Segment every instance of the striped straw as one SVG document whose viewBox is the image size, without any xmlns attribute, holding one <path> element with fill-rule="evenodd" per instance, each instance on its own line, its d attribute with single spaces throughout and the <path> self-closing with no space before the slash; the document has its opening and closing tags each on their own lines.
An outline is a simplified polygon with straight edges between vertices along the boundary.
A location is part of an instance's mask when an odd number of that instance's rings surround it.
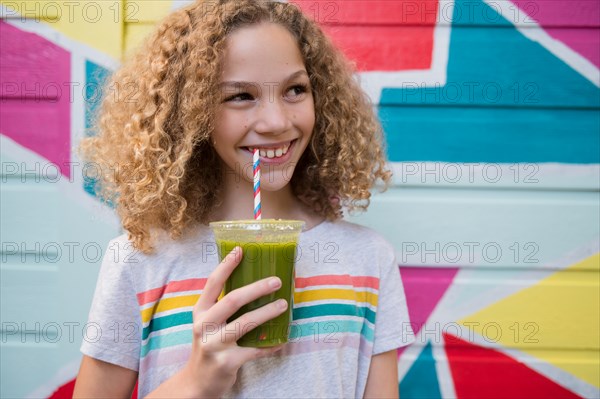
<svg viewBox="0 0 600 399">
<path fill-rule="evenodd" d="M 260 171 L 259 154 L 259 150 L 255 148 L 253 154 L 253 165 L 254 187 L 254 220 L 261 220 L 261 210 L 260 187 L 260 178 L 261 174 Z"/>
</svg>

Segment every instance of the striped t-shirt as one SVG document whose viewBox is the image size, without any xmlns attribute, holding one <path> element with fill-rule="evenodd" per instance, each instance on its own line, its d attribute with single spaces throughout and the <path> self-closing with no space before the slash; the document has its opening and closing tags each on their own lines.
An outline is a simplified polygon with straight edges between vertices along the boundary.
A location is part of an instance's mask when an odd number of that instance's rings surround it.
<svg viewBox="0 0 600 399">
<path fill-rule="evenodd" d="M 363 396 L 372 356 L 409 344 L 414 338 L 410 329 L 404 293 L 392 246 L 375 231 L 346 221 L 324 222 L 300 235 L 297 253 L 293 318 L 288 345 L 274 355 L 246 363 L 239 371 L 236 382 L 226 397 L 251 397 L 354 398 Z M 202 293 L 207 278 L 219 262 L 214 237 L 208 226 L 200 226 L 176 242 L 161 235 L 155 244 L 155 253 L 147 255 L 137 252 L 124 235 L 111 241 L 103 261 L 87 325 L 95 325 L 101 333 L 84 339 L 81 349 L 85 355 L 140 372 L 138 390 L 140 397 L 147 395 L 183 367 L 191 352 L 192 330 L 192 308 Z"/>
</svg>

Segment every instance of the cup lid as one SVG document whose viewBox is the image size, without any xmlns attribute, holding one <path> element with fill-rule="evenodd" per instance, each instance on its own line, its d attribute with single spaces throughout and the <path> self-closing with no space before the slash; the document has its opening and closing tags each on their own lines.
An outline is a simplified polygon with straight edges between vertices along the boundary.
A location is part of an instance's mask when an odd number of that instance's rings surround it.
<svg viewBox="0 0 600 399">
<path fill-rule="evenodd" d="M 231 230 L 269 230 L 288 231 L 301 230 L 305 225 L 305 221 L 296 220 L 274 219 L 263 219 L 259 220 L 244 220 L 224 221 L 212 222 L 208 224 L 212 228 Z"/>
</svg>

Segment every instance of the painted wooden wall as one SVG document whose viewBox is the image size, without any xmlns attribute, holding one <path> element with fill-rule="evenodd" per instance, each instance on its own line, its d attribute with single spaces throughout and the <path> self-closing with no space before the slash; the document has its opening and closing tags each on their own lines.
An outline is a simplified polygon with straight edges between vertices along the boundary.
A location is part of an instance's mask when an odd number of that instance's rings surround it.
<svg viewBox="0 0 600 399">
<path fill-rule="evenodd" d="M 599 397 L 600 273 L 600 6 L 596 0 L 555 1 L 551 0 L 293 0 L 320 23 L 344 51 L 357 62 L 363 86 L 373 100 L 386 132 L 388 157 L 395 172 L 394 186 L 385 194 L 374 194 L 370 212 L 350 219 L 378 229 L 395 245 L 417 342 L 399 353 L 399 387 L 402 398 L 473 397 Z M 0 1 L 0 33 L 1 253 L 1 397 L 60 397 L 71 388 L 80 358 L 78 348 L 83 334 L 91 338 L 96 331 L 85 323 L 100 259 L 109 239 L 120 232 L 114 214 L 88 192 L 95 170 L 82 166 L 73 150 L 85 132 L 99 96 L 99 84 L 167 12 L 186 1 Z"/>
</svg>

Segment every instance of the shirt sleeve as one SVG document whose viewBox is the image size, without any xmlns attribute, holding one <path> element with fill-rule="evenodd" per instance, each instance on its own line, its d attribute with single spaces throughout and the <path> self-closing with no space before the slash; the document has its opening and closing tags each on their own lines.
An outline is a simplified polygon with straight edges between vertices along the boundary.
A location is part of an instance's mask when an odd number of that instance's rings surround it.
<svg viewBox="0 0 600 399">
<path fill-rule="evenodd" d="M 394 254 L 394 250 L 391 244 L 387 244 L 382 258 L 380 279 L 379 284 L 378 303 L 376 317 L 374 337 L 373 355 L 379 354 L 411 344 L 415 339 L 410 323 L 405 294 L 398 265 Z"/>
<path fill-rule="evenodd" d="M 84 327 L 82 344 L 80 350 L 84 355 L 136 371 L 138 371 L 141 345 L 141 318 L 134 285 L 131 274 L 130 265 L 124 260 L 129 257 L 123 255 L 123 248 L 130 246 L 123 245 L 120 239 L 111 241 L 103 259 L 87 323 Z M 120 250 L 113 251 L 114 247 Z"/>
</svg>

